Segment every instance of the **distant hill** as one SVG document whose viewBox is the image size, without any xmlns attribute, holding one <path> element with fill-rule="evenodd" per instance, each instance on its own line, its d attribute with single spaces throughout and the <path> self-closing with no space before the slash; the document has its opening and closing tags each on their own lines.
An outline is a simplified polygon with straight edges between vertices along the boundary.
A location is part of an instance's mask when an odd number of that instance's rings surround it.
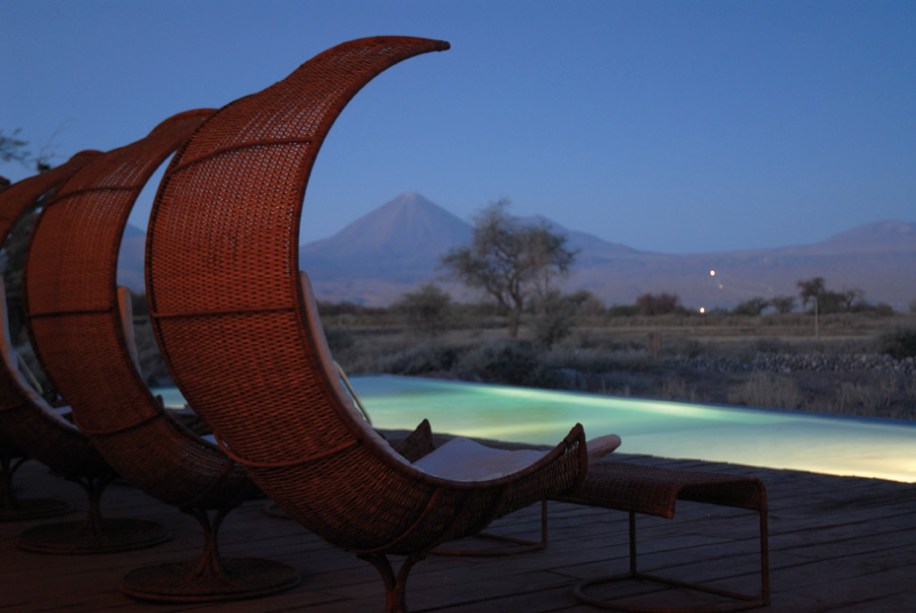
<svg viewBox="0 0 916 613">
<path fill-rule="evenodd" d="M 443 244 L 459 244 L 467 242 L 471 235 L 471 228 L 469 224 L 417 193 L 405 193 L 356 220 L 331 237 L 304 245 L 300 250 L 301 257 L 308 258 L 313 262 L 325 260 L 335 263 L 354 264 L 383 253 L 385 258 L 413 262 L 420 259 L 438 257 Z"/>
<path fill-rule="evenodd" d="M 406 291 L 437 276 L 440 256 L 451 247 L 469 243 L 472 231 L 469 224 L 418 194 L 406 192 L 355 221 L 331 237 L 306 244 L 299 248 L 300 266 L 308 272 L 318 294 L 323 300 L 340 301 L 346 300 L 368 304 L 387 304 Z"/>
<path fill-rule="evenodd" d="M 683 305 L 694 307 L 731 307 L 752 297 L 771 298 L 778 295 L 798 296 L 797 280 L 819 277 L 825 278 L 827 288 L 835 291 L 857 289 L 864 291 L 867 302 L 889 304 L 898 310 L 907 310 L 910 302 L 916 299 L 916 224 L 893 220 L 858 227 L 818 243 L 780 248 L 681 255 L 642 253 L 608 258 L 594 264 L 583 259 L 569 281 L 571 286 L 588 289 L 612 304 L 629 304 L 641 293 L 665 291 L 679 295 Z"/>
<path fill-rule="evenodd" d="M 663 291 L 677 294 L 686 307 L 731 307 L 751 297 L 798 296 L 797 280 L 823 276 L 829 290 L 861 289 L 870 303 L 884 302 L 902 311 L 916 298 L 916 224 L 897 220 L 882 221 L 853 228 L 821 242 L 781 248 L 680 255 L 639 251 L 584 232 L 567 229 L 550 219 L 534 217 L 525 221 L 543 222 L 568 236 L 570 246 L 579 250 L 574 270 L 564 289 L 592 291 L 608 304 L 632 304 L 641 293 Z M 444 278 L 439 266 L 440 256 L 453 247 L 469 243 L 472 233 L 471 225 L 417 193 L 405 193 L 384 204 L 328 238 L 300 246 L 300 266 L 308 272 L 321 300 L 348 301 L 371 305 L 387 305 L 424 282 L 435 281 L 462 301 L 477 298 L 463 287 Z M 134 227 L 127 232 L 122 247 L 121 282 L 137 289 L 143 288 L 143 234 Z"/>
<path fill-rule="evenodd" d="M 587 289 L 609 304 L 632 304 L 641 293 L 665 291 L 678 294 L 685 306 L 730 307 L 754 296 L 798 295 L 797 280 L 823 276 L 829 290 L 862 289 L 869 302 L 885 302 L 903 311 L 916 296 L 916 224 L 899 221 L 885 221 L 855 228 L 818 243 L 783 248 L 684 255 L 644 252 L 585 233 L 568 229 L 552 220 L 532 216 L 524 221 L 545 223 L 568 236 L 570 246 L 579 250 L 573 273 L 566 283 L 566 290 Z M 386 305 L 419 284 L 433 279 L 463 299 L 472 298 L 463 287 L 445 281 L 437 267 L 439 257 L 449 249 L 469 242 L 471 226 L 418 194 L 405 194 L 378 208 L 330 238 L 305 245 L 300 250 L 300 265 L 311 274 L 317 292 L 325 299 L 335 301 L 347 300 L 369 304 Z"/>
</svg>

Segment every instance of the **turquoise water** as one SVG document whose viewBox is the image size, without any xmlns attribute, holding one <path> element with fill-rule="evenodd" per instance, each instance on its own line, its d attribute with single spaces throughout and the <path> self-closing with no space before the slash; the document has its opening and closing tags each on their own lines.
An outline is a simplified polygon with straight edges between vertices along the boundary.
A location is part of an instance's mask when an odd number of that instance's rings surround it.
<svg viewBox="0 0 916 613">
<path fill-rule="evenodd" d="M 434 431 L 477 437 L 543 444 L 557 443 L 577 421 L 582 423 L 589 438 L 612 432 L 622 436 L 621 452 L 734 463 L 909 482 L 916 482 L 916 424 L 910 422 L 818 416 L 797 413 L 624 398 L 394 376 L 353 377 L 351 381 L 377 428 L 411 429 L 424 418 L 429 418 Z M 183 406 L 183 401 L 175 388 L 155 390 L 163 395 L 168 406 Z"/>
</svg>

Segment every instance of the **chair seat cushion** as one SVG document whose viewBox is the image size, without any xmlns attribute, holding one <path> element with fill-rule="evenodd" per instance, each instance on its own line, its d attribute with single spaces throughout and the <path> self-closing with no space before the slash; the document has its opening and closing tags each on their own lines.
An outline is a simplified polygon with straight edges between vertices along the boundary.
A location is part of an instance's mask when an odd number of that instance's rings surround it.
<svg viewBox="0 0 916 613">
<path fill-rule="evenodd" d="M 543 450 L 530 449 L 510 450 L 491 448 L 466 438 L 455 437 L 414 463 L 413 466 L 430 475 L 455 481 L 475 481 L 495 479 L 522 470 L 542 458 L 547 452 Z"/>
</svg>

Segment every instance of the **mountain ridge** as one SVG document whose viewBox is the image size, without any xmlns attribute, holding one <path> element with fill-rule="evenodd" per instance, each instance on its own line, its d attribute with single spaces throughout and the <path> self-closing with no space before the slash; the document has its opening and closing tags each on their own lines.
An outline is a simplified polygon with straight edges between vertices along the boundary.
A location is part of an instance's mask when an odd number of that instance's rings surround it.
<svg viewBox="0 0 916 613">
<path fill-rule="evenodd" d="M 830 290 L 861 289 L 870 303 L 882 302 L 904 311 L 916 297 L 916 223 L 895 219 L 863 224 L 814 243 L 782 247 L 689 254 L 674 254 L 644 251 L 563 226 L 550 218 L 535 216 L 520 219 L 527 223 L 541 223 L 568 236 L 568 245 L 579 251 L 573 271 L 563 286 L 564 291 L 588 290 L 609 304 L 631 304 L 643 293 L 667 292 L 677 294 L 686 307 L 730 307 L 752 297 L 797 296 L 797 280 L 821 276 Z M 308 272 L 319 298 L 333 302 L 347 301 L 383 307 L 424 282 L 435 282 L 461 300 L 474 300 L 480 297 L 447 277 L 439 265 L 440 257 L 450 249 L 471 242 L 472 225 L 416 192 L 406 192 L 372 210 L 329 237 L 299 246 L 300 267 Z M 126 234 L 121 253 L 130 252 L 122 263 L 124 283 L 136 289 L 142 287 L 142 232 Z"/>
<path fill-rule="evenodd" d="M 542 223 L 567 235 L 569 246 L 579 250 L 575 266 L 563 289 L 569 291 L 584 289 L 593 292 L 609 304 L 632 304 L 641 293 L 665 291 L 679 295 L 687 306 L 729 307 L 755 296 L 797 295 L 797 280 L 818 276 L 824 277 L 829 290 L 862 289 L 870 302 L 885 302 L 903 311 L 916 294 L 916 224 L 897 220 L 886 220 L 859 226 L 814 243 L 782 247 L 693 254 L 676 254 L 642 251 L 583 232 L 566 228 L 553 220 L 540 216 L 521 218 L 526 223 Z M 382 250 L 372 253 L 371 262 L 317 257 L 330 243 L 325 239 L 304 245 L 300 251 L 300 265 L 309 272 L 318 293 L 326 300 L 359 302 L 384 306 L 424 282 L 435 281 L 461 299 L 475 299 L 465 288 L 446 278 L 437 261 L 445 251 L 469 241 L 472 229 L 470 223 L 458 220 L 466 229 L 450 236 L 443 234 L 431 242 L 438 250 L 386 252 Z M 409 227 L 410 209 L 401 202 L 402 195 L 350 224 L 348 228 L 363 225 L 366 232 Z M 407 233 L 384 236 L 388 244 L 410 244 L 414 239 Z M 419 194 L 412 194 L 425 206 L 431 206 L 448 214 L 453 223 L 457 218 Z M 373 215 L 383 209 L 395 218 L 381 225 Z M 717 270 L 716 278 L 710 279 L 709 270 Z"/>
</svg>

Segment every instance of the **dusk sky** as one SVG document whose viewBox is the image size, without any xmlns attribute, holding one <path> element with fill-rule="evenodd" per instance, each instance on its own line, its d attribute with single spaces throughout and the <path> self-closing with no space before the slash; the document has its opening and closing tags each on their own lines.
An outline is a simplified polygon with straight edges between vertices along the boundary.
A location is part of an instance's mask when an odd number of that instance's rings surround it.
<svg viewBox="0 0 916 613">
<path fill-rule="evenodd" d="M 417 191 L 465 220 L 499 197 L 510 198 L 515 215 L 544 215 L 565 226 L 642 250 L 681 253 L 784 246 L 818 241 L 861 224 L 888 219 L 916 220 L 916 1 L 735 1 L 478 0 L 357 1 L 249 0 L 0 0 L 0 128 L 6 136 L 16 130 L 34 152 L 52 153 L 55 166 L 80 149 L 111 149 L 141 138 L 161 120 L 185 109 L 220 106 L 270 85 L 319 52 L 346 40 L 373 35 L 412 35 L 448 40 L 452 50 L 410 59 L 381 74 L 351 101 L 330 133 L 317 161 L 306 197 L 302 242 L 323 238 L 403 192 Z M 0 162 L 0 174 L 19 181 L 33 169 Z"/>
</svg>

